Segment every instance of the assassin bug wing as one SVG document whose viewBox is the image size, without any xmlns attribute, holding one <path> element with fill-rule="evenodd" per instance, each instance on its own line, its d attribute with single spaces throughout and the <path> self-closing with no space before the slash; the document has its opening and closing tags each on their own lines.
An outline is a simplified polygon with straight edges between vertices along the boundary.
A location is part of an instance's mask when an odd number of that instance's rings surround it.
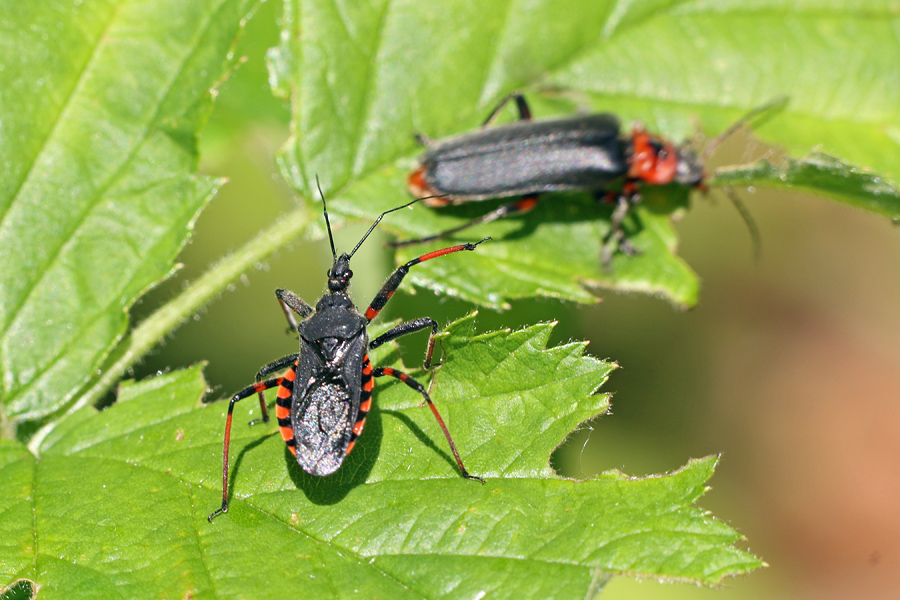
<svg viewBox="0 0 900 600">
<path fill-rule="evenodd" d="M 359 423 L 361 397 L 364 393 L 370 396 L 372 387 L 365 391 L 362 380 L 364 367 L 367 362 L 366 351 L 368 340 L 363 328 L 348 338 L 335 337 L 306 340 L 307 330 L 301 331 L 301 351 L 297 372 L 306 375 L 294 382 L 290 411 L 290 420 L 296 459 L 304 471 L 316 476 L 330 475 L 339 468 L 362 429 Z M 317 313 L 318 319 L 311 319 L 311 329 L 315 329 L 316 321 L 329 319 L 327 313 Z"/>
<path fill-rule="evenodd" d="M 312 372 L 307 380 L 295 383 L 290 412 L 290 419 L 296 452 L 295 457 L 303 470 L 315 476 L 329 475 L 341 467 L 345 454 L 344 449 L 349 442 L 358 406 L 358 396 L 355 400 L 352 383 L 335 376 L 329 377 L 321 369 Z M 298 371 L 303 372 L 304 366 L 302 358 Z"/>
<path fill-rule="evenodd" d="M 438 142 L 429 147 L 421 161 L 421 177 L 427 188 L 456 199 L 468 201 L 544 192 L 583 189 L 601 189 L 626 174 L 628 169 L 618 118 L 608 114 L 592 115 L 542 121 L 521 121 L 475 131 Z"/>
</svg>

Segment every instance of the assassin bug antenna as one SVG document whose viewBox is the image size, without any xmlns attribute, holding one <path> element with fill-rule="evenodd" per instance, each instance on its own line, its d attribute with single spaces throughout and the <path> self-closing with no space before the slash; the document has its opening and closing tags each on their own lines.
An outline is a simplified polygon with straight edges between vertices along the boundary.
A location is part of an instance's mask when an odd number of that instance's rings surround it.
<svg viewBox="0 0 900 600">
<path fill-rule="evenodd" d="M 405 208 L 424 200 L 443 197 L 443 195 L 431 195 L 417 198 L 403 205 L 388 210 L 381 213 L 347 256 L 348 261 L 351 258 L 386 215 Z M 325 197 L 319 182 L 318 176 L 316 176 L 316 182 L 319 193 L 323 203 L 323 211 L 329 236 L 330 245 L 332 250 L 333 260 L 337 260 L 337 256 L 328 214 Z"/>
<path fill-rule="evenodd" d="M 349 254 L 348 257 L 352 257 L 362 244 L 367 238 L 386 215 L 393 212 L 406 208 L 420 201 L 431 198 L 436 196 L 429 196 L 427 197 L 421 197 L 416 199 L 401 206 L 390 209 L 382 213 L 378 216 L 365 234 Z"/>
<path fill-rule="evenodd" d="M 330 226 L 330 221 L 328 215 L 326 202 L 324 194 L 320 185 L 318 175 L 316 175 L 316 183 L 323 205 L 323 211 L 329 238 L 331 250 L 332 250 L 333 260 L 337 260 L 337 256 L 331 227 Z"/>
</svg>

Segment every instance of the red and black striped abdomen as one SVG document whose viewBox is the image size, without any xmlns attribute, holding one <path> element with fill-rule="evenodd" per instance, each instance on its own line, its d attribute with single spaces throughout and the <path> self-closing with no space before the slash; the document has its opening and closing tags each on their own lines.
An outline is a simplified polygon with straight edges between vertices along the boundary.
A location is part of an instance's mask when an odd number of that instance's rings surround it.
<svg viewBox="0 0 900 600">
<path fill-rule="evenodd" d="M 365 354 L 363 361 L 361 384 L 360 403 L 358 411 L 357 418 L 352 430 L 351 438 L 344 451 L 345 456 L 349 454 L 355 445 L 357 439 L 362 432 L 364 427 L 367 414 L 371 410 L 372 396 L 372 392 L 374 387 L 373 370 L 368 354 Z"/>
<path fill-rule="evenodd" d="M 296 378 L 296 371 L 299 361 L 297 361 L 284 375 L 278 388 L 277 395 L 275 412 L 282 437 L 291 452 L 296 456 L 297 451 L 290 416 L 290 410 L 293 392 L 294 382 Z"/>
</svg>

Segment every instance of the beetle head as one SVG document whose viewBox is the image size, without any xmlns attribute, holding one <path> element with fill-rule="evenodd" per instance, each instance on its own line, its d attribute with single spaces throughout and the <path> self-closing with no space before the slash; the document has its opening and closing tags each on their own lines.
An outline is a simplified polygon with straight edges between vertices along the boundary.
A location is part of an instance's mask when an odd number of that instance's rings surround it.
<svg viewBox="0 0 900 600">
<path fill-rule="evenodd" d="M 699 187 L 702 185 L 705 175 L 702 162 L 693 148 L 687 145 L 676 148 L 677 162 L 675 177 L 676 182 L 694 187 Z"/>
</svg>

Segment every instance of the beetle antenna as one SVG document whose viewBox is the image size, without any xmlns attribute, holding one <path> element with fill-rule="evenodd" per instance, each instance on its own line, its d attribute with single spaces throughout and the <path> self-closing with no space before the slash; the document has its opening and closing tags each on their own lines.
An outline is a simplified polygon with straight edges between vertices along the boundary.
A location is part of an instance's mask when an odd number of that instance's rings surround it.
<svg viewBox="0 0 900 600">
<path fill-rule="evenodd" d="M 318 175 L 316 175 L 316 182 L 319 193 L 322 200 L 324 216 L 329 237 L 330 244 L 333 256 L 333 260 L 337 260 L 335 245 L 328 215 L 326 203 L 324 194 L 320 185 Z"/>
<path fill-rule="evenodd" d="M 434 195 L 417 198 L 403 205 L 388 210 L 380 214 L 361 239 L 349 254 L 351 258 L 384 217 L 388 214 L 408 207 L 420 201 L 433 198 L 445 197 L 448 194 L 444 194 L 440 195 Z"/>
<path fill-rule="evenodd" d="M 761 237 L 759 229 L 752 215 L 746 206 L 734 192 L 730 186 L 723 186 L 722 190 L 732 203 L 747 227 L 751 238 L 753 250 L 754 261 L 759 262 L 761 255 Z"/>
<path fill-rule="evenodd" d="M 789 97 L 785 95 L 776 98 L 766 103 L 751 110 L 735 122 L 727 129 L 712 140 L 706 147 L 702 153 L 700 158 L 703 163 L 722 142 L 739 130 L 765 113 L 771 113 L 767 116 L 770 118 L 785 107 L 789 101 Z"/>
</svg>

